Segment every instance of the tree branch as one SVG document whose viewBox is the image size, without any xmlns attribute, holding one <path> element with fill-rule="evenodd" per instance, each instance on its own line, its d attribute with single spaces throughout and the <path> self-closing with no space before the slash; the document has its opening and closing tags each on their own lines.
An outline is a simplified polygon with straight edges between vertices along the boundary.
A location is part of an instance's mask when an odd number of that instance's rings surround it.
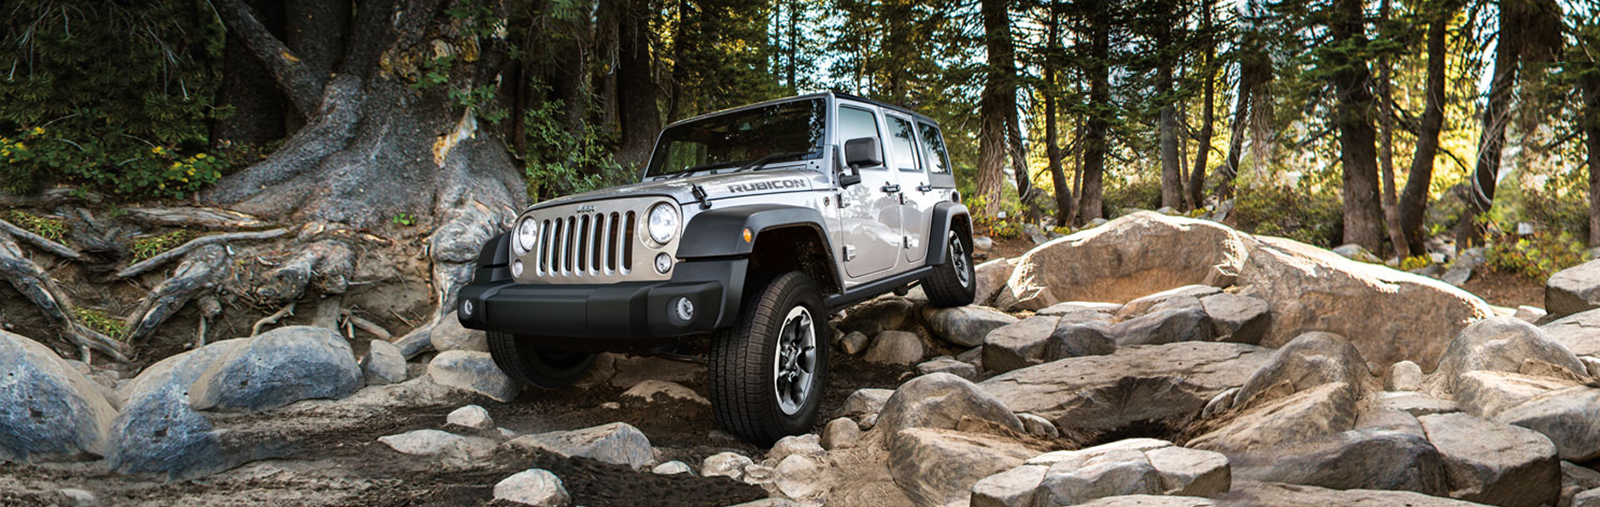
<svg viewBox="0 0 1600 507">
<path fill-rule="evenodd" d="M 326 76 L 318 76 L 263 25 L 256 17 L 248 5 L 241 0 L 214 0 L 217 11 L 224 21 L 226 28 L 241 40 L 249 51 L 257 57 L 269 71 L 299 112 L 306 117 L 314 116 L 320 105 Z"/>
</svg>

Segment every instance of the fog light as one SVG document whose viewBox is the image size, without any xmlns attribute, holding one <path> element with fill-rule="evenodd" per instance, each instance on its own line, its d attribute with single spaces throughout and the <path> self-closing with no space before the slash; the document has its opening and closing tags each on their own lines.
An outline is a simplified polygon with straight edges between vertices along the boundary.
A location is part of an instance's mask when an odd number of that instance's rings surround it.
<svg viewBox="0 0 1600 507">
<path fill-rule="evenodd" d="M 666 274 L 671 269 L 673 261 L 670 255 L 664 252 L 657 254 L 654 262 L 656 271 L 661 274 Z"/>
<path fill-rule="evenodd" d="M 471 317 L 474 311 L 474 303 L 470 300 L 463 300 L 461 307 L 461 312 L 463 316 Z"/>
<path fill-rule="evenodd" d="M 685 323 L 689 322 L 693 320 L 695 310 L 693 302 L 687 298 L 681 296 L 674 299 L 671 304 L 672 311 L 677 319 Z"/>
<path fill-rule="evenodd" d="M 514 277 L 519 277 L 522 275 L 524 267 L 522 261 L 518 260 L 514 260 L 511 266 L 511 270 Z"/>
</svg>

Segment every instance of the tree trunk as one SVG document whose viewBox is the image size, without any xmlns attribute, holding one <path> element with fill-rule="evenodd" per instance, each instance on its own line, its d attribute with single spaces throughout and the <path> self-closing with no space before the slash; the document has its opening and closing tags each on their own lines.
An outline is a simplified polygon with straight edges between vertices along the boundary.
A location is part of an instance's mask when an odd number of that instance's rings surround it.
<svg viewBox="0 0 1600 507">
<path fill-rule="evenodd" d="M 1049 6 L 1049 17 L 1047 29 L 1044 76 L 1046 87 L 1043 93 L 1044 97 L 1047 163 L 1055 192 L 1056 216 L 1056 225 L 1060 227 L 1069 226 L 1073 196 L 1072 183 L 1067 179 L 1062 165 L 1059 133 L 1057 104 L 1059 92 L 1058 83 L 1060 42 L 1059 38 L 1060 9 L 1059 0 L 1052 0 Z"/>
<path fill-rule="evenodd" d="M 634 2 L 630 0 L 611 0 L 623 3 L 618 18 L 617 94 L 621 141 L 616 159 L 620 162 L 639 166 L 647 162 L 661 125 L 657 86 L 653 77 L 654 59 L 651 52 L 650 7 L 647 2 Z"/>
<path fill-rule="evenodd" d="M 1008 97 L 1006 91 L 1012 76 L 1005 75 L 1004 60 L 1010 55 L 1009 0 L 982 0 L 981 5 L 988 65 L 980 105 L 980 138 L 978 172 L 976 191 L 983 202 L 981 213 L 992 217 L 999 211 L 1003 193 L 1007 138 L 1007 108 L 1015 109 L 1014 93 Z"/>
<path fill-rule="evenodd" d="M 1425 80 L 1425 106 L 1405 186 L 1396 204 L 1396 216 L 1404 245 L 1396 243 L 1397 254 L 1406 257 L 1425 254 L 1426 247 L 1422 229 L 1428 202 L 1435 157 L 1439 148 L 1439 135 L 1444 122 L 1447 53 L 1446 38 L 1448 21 L 1453 14 L 1449 9 L 1438 8 L 1433 14 L 1427 34 L 1426 50 L 1428 55 Z"/>
<path fill-rule="evenodd" d="M 1580 80 L 1583 102 L 1583 124 L 1589 185 L 1588 246 L 1593 247 L 1600 246 L 1600 75 L 1596 75 L 1593 62 L 1588 62 L 1591 68 Z"/>
<path fill-rule="evenodd" d="M 219 144 L 225 142 L 260 146 L 284 138 L 288 133 L 286 129 L 286 113 L 289 106 L 271 74 L 237 35 L 229 32 L 225 39 L 223 77 L 219 90 L 218 105 L 233 108 L 230 116 L 215 123 L 212 134 L 212 142 Z M 249 4 L 256 8 L 262 23 L 273 35 L 281 35 L 284 24 L 284 10 L 282 2 L 253 0 Z"/>
<path fill-rule="evenodd" d="M 1381 207 L 1390 239 L 1397 257 L 1404 259 L 1408 255 L 1398 217 L 1393 145 L 1393 128 L 1394 120 L 1391 91 L 1393 83 L 1391 66 L 1387 56 L 1379 57 L 1377 64 L 1379 68 L 1377 81 L 1375 85 L 1378 92 L 1378 109 L 1380 129 L 1379 136 L 1379 159 L 1382 186 Z M 1379 22 L 1383 23 L 1389 18 L 1390 0 L 1381 0 L 1379 11 Z"/>
<path fill-rule="evenodd" d="M 1101 108 L 1110 107 L 1109 72 L 1109 35 L 1111 20 L 1105 2 L 1094 2 L 1098 8 L 1091 8 L 1089 56 L 1086 63 L 1090 81 L 1089 102 L 1094 108 L 1089 117 L 1084 135 L 1084 147 L 1082 176 L 1083 180 L 1079 208 L 1080 220 L 1087 221 L 1105 217 L 1103 201 L 1103 175 L 1109 122 Z"/>
<path fill-rule="evenodd" d="M 1488 212 L 1492 206 L 1503 152 L 1505 130 L 1510 118 L 1510 106 L 1519 75 L 1521 35 L 1518 29 L 1520 24 L 1513 1 L 1500 4 L 1499 22 L 1500 32 L 1497 37 L 1494 65 L 1488 99 L 1482 113 L 1479 151 L 1472 177 L 1467 209 L 1457 227 L 1458 246 L 1481 244 L 1481 231 L 1476 222 L 1477 215 Z"/>
<path fill-rule="evenodd" d="M 1183 184 L 1179 158 L 1176 110 L 1172 102 L 1173 62 L 1169 55 L 1172 35 L 1170 26 L 1163 26 L 1157 29 L 1156 42 L 1157 73 L 1155 87 L 1158 100 L 1163 101 L 1159 114 L 1158 136 L 1161 171 L 1161 206 L 1176 209 L 1183 208 Z M 1162 7 L 1157 16 L 1159 22 L 1169 25 L 1170 10 L 1166 8 L 1167 2 L 1158 2 Z"/>
<path fill-rule="evenodd" d="M 1216 78 L 1215 55 L 1215 44 L 1212 38 L 1212 6 L 1209 0 L 1202 0 L 1199 6 L 1202 12 L 1202 28 L 1204 32 L 1206 50 L 1201 68 L 1203 79 L 1203 96 L 1202 122 L 1198 142 L 1198 150 L 1193 167 L 1189 175 L 1188 196 L 1189 203 L 1192 209 L 1202 209 L 1204 205 L 1204 189 L 1209 162 L 1208 158 L 1214 133 L 1215 85 Z"/>
<path fill-rule="evenodd" d="M 1344 243 L 1358 244 L 1374 252 L 1380 251 L 1382 240 L 1381 231 L 1382 217 L 1375 146 L 1375 134 L 1371 119 L 1373 97 L 1368 85 L 1371 78 L 1366 62 L 1362 61 L 1333 62 L 1338 66 L 1333 78 L 1338 95 L 1336 124 L 1340 133 L 1344 199 Z M 1366 38 L 1363 9 L 1365 4 L 1360 0 L 1337 0 L 1330 28 L 1336 45 L 1364 45 Z"/>
<path fill-rule="evenodd" d="M 1251 101 L 1251 91 L 1244 73 L 1248 65 L 1241 61 L 1240 67 L 1241 71 L 1236 89 L 1234 110 L 1228 150 L 1224 165 L 1219 168 L 1222 173 L 1215 194 L 1219 201 L 1233 197 L 1234 184 L 1239 173 L 1239 165 L 1249 120 L 1249 105 Z"/>
</svg>

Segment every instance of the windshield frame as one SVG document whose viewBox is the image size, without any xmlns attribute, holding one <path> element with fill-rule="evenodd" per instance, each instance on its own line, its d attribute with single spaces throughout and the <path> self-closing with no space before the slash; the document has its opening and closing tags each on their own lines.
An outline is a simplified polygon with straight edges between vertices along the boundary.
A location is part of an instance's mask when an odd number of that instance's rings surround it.
<svg viewBox="0 0 1600 507">
<path fill-rule="evenodd" d="M 763 108 L 783 105 L 798 102 L 817 101 L 819 110 L 825 115 L 823 123 L 824 127 L 820 139 L 806 155 L 782 160 L 777 160 L 762 164 L 762 169 L 769 167 L 788 167 L 796 163 L 804 162 L 808 168 L 819 172 L 828 173 L 819 167 L 811 168 L 812 163 L 825 162 L 834 128 L 833 110 L 834 98 L 828 94 L 813 94 L 757 103 L 707 114 L 675 122 L 662 129 L 651 152 L 651 157 L 639 170 L 640 181 L 681 177 L 693 173 L 688 171 L 682 171 L 660 174 L 649 174 L 657 158 L 665 156 L 663 142 L 668 131 L 674 128 Z M 733 161 L 715 168 L 718 172 L 731 172 L 755 160 L 751 159 Z"/>
</svg>

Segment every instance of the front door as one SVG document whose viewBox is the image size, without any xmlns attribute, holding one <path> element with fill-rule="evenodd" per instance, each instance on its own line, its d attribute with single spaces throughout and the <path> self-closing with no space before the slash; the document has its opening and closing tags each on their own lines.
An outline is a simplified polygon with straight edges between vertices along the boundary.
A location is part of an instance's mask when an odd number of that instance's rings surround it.
<svg viewBox="0 0 1600 507">
<path fill-rule="evenodd" d="M 859 167 L 862 183 L 842 189 L 840 215 L 843 241 L 842 254 L 848 277 L 857 280 L 895 268 L 901 257 L 902 226 L 899 183 L 896 173 L 887 166 Z M 863 137 L 875 139 L 879 143 L 880 153 L 884 151 L 879 119 L 875 109 L 865 105 L 854 105 L 841 101 L 837 111 L 836 145 L 842 147 L 846 141 Z"/>
</svg>

